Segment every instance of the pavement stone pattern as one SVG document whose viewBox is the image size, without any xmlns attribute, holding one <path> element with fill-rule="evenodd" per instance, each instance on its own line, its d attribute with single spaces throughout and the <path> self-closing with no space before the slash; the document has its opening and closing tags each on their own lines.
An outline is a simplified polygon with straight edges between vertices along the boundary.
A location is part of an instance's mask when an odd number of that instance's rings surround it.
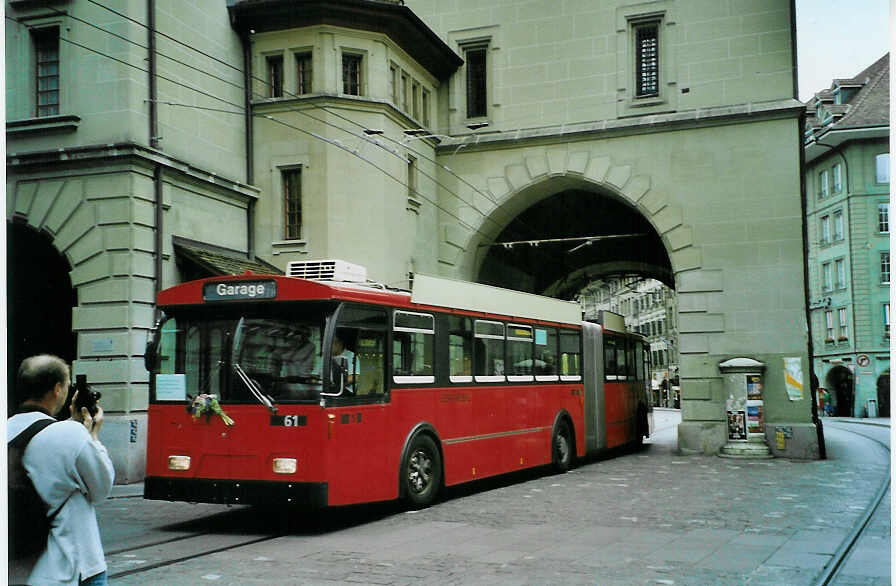
<svg viewBox="0 0 896 586">
<path fill-rule="evenodd" d="M 285 536 L 116 579 L 114 584 L 420 584 L 575 584 L 810 585 L 850 531 L 889 472 L 889 458 L 833 429 L 828 432 L 829 461 L 733 460 L 710 456 L 682 456 L 675 454 L 675 427 L 661 429 L 642 451 L 585 463 L 563 475 L 523 474 L 448 491 L 445 499 L 426 510 L 406 511 L 394 506 L 344 509 L 338 513 L 349 521 L 324 530 L 306 530 L 301 518 L 290 518 L 291 529 Z M 889 584 L 889 523 L 878 520 L 865 538 L 877 540 L 848 561 L 848 584 Z M 123 506 L 123 500 L 113 499 L 103 506 Z M 109 554 L 110 568 L 121 561 Z M 864 458 L 851 457 L 862 451 Z"/>
</svg>

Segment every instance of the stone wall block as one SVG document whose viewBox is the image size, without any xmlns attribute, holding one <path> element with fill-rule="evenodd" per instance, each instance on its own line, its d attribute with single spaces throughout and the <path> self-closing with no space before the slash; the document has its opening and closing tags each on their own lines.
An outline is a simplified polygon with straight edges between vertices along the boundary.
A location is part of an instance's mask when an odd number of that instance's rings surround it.
<svg viewBox="0 0 896 586">
<path fill-rule="evenodd" d="M 103 231 L 99 228 L 93 228 L 64 251 L 73 267 L 74 266 L 82 263 L 86 260 L 104 252 L 104 236 Z"/>
<path fill-rule="evenodd" d="M 565 148 L 555 148 L 547 150 L 547 156 L 548 174 L 555 176 L 563 174 L 568 171 L 568 150 Z"/>
<path fill-rule="evenodd" d="M 666 195 L 659 190 L 655 189 L 649 189 L 638 202 L 639 205 L 651 215 L 658 213 L 661 210 L 667 205 L 667 200 Z"/>
<path fill-rule="evenodd" d="M 107 330 L 111 328 L 127 328 L 130 324 L 129 304 L 126 302 L 115 304 L 106 304 L 87 306 L 78 306 L 73 308 L 73 329 L 79 332 L 85 332 L 89 330 Z"/>
<path fill-rule="evenodd" d="M 506 172 L 508 179 L 514 186 L 516 191 L 528 184 L 534 179 L 538 179 L 546 175 L 548 170 L 547 163 L 544 156 L 531 156 L 525 158 L 525 168 L 526 174 L 525 179 L 515 168 L 520 165 L 507 165 Z"/>
<path fill-rule="evenodd" d="M 663 208 L 651 217 L 653 225 L 659 233 L 664 235 L 671 230 L 679 226 L 683 223 L 683 214 L 680 206 L 676 205 L 671 205 Z"/>
<path fill-rule="evenodd" d="M 700 312 L 706 312 L 708 309 L 707 293 L 680 293 L 678 296 L 678 307 L 679 313 Z"/>
<path fill-rule="evenodd" d="M 463 246 L 469 237 L 469 230 L 458 224 L 451 222 L 442 224 L 442 242 L 449 244 L 457 249 L 463 249 Z"/>
<path fill-rule="evenodd" d="M 666 240 L 669 247 L 673 251 L 681 249 L 691 245 L 694 243 L 693 229 L 690 226 L 680 225 L 665 234 Z"/>
<path fill-rule="evenodd" d="M 631 166 L 627 165 L 623 165 L 621 166 L 615 166 L 610 169 L 606 177 L 605 181 L 618 189 L 622 190 L 625 186 L 631 177 Z"/>
<path fill-rule="evenodd" d="M 492 195 L 494 201 L 500 201 L 512 193 L 510 187 L 505 177 L 492 177 L 487 180 L 487 186 L 488 190 Z"/>
<path fill-rule="evenodd" d="M 642 197 L 644 197 L 651 187 L 651 180 L 649 176 L 645 175 L 639 175 L 634 177 L 628 182 L 623 190 L 623 194 L 633 203 L 639 202 Z"/>
<path fill-rule="evenodd" d="M 702 353 L 704 354 L 709 352 L 709 341 L 708 336 L 700 334 L 691 334 L 681 333 L 679 336 L 679 352 L 682 354 L 697 353 L 697 354 Z M 684 370 L 682 368 L 682 372 L 689 372 Z"/>
<path fill-rule="evenodd" d="M 108 278 L 111 274 L 110 257 L 105 254 L 100 254 L 89 259 L 74 267 L 70 273 L 71 282 L 74 287 L 79 287 L 87 283 Z"/>
<path fill-rule="evenodd" d="M 130 250 L 132 247 L 133 231 L 130 225 L 123 225 L 119 226 L 111 226 L 103 228 L 107 250 Z"/>
<path fill-rule="evenodd" d="M 699 248 L 694 246 L 690 246 L 677 251 L 673 251 L 670 255 L 670 259 L 673 269 L 677 273 L 680 271 L 687 271 L 697 269 L 702 266 L 702 254 Z"/>
<path fill-rule="evenodd" d="M 96 212 L 94 204 L 86 204 L 79 207 L 61 229 L 57 232 L 54 240 L 54 244 L 58 250 L 65 251 L 73 244 L 82 237 L 89 231 L 96 229 Z"/>
<path fill-rule="evenodd" d="M 44 226 L 54 234 L 58 233 L 82 202 L 81 194 L 73 193 L 66 193 L 64 197 L 58 197 L 47 216 Z"/>
<path fill-rule="evenodd" d="M 84 358 L 96 358 L 118 356 L 127 356 L 131 353 L 130 342 L 130 337 L 128 332 L 116 331 L 108 331 L 104 332 L 89 332 L 79 333 L 78 338 L 79 357 Z"/>
<path fill-rule="evenodd" d="M 38 229 L 42 226 L 48 214 L 59 197 L 80 199 L 80 182 L 72 181 L 65 182 L 49 181 L 41 183 L 34 200 L 28 213 L 28 223 L 32 226 Z"/>
<path fill-rule="evenodd" d="M 462 251 L 461 248 L 445 242 L 440 242 L 438 249 L 438 262 L 450 266 L 455 266 L 457 263 L 458 257 Z"/>
<path fill-rule="evenodd" d="M 676 274 L 676 290 L 678 293 L 689 292 L 699 292 L 720 291 L 724 291 L 723 280 L 723 269 L 701 269 L 681 272 Z"/>
<path fill-rule="evenodd" d="M 146 278 L 135 278 L 130 280 L 130 300 L 137 302 L 142 302 L 150 304 L 154 304 L 156 295 L 155 292 L 155 280 Z"/>
<path fill-rule="evenodd" d="M 585 174 L 590 158 L 589 152 L 576 152 L 569 154 L 567 166 L 567 171 L 571 173 Z"/>
<path fill-rule="evenodd" d="M 131 200 L 126 198 L 119 198 L 103 201 L 99 207 L 98 220 L 100 224 L 130 224 L 132 215 L 131 212 Z"/>
<path fill-rule="evenodd" d="M 95 175 L 88 177 L 84 186 L 84 195 L 86 199 L 94 199 L 125 198 L 130 197 L 132 190 L 132 173 L 126 172 Z"/>
<path fill-rule="evenodd" d="M 725 332 L 724 314 L 694 313 L 683 313 L 679 315 L 679 331 L 682 333 L 698 333 L 721 332 Z"/>
<path fill-rule="evenodd" d="M 129 300 L 130 296 L 130 288 L 129 279 L 123 278 L 117 278 L 113 279 L 104 279 L 85 284 L 78 287 L 78 300 L 80 305 L 83 306 L 94 303 L 121 302 Z"/>
<path fill-rule="evenodd" d="M 603 156 L 599 156 L 591 159 L 585 172 L 585 177 L 588 179 L 597 183 L 602 183 L 608 172 L 611 164 L 609 157 Z"/>
<path fill-rule="evenodd" d="M 695 379 L 683 378 L 681 381 L 681 398 L 684 400 L 710 400 L 712 397 L 712 385 L 710 380 L 706 379 Z"/>
<path fill-rule="evenodd" d="M 153 228 L 142 226 L 134 226 L 133 231 L 133 246 L 135 250 L 141 250 L 153 253 L 155 250 L 155 231 Z"/>
<path fill-rule="evenodd" d="M 22 182 L 15 185 L 12 191 L 7 194 L 6 200 L 7 208 L 7 218 L 9 219 L 16 215 L 25 216 L 29 214 L 37 188 L 37 183 L 33 182 Z"/>
<path fill-rule="evenodd" d="M 136 224 L 151 227 L 155 227 L 155 207 L 153 203 L 145 200 L 133 200 L 133 204 L 132 208 L 133 214 L 133 222 Z"/>
</svg>

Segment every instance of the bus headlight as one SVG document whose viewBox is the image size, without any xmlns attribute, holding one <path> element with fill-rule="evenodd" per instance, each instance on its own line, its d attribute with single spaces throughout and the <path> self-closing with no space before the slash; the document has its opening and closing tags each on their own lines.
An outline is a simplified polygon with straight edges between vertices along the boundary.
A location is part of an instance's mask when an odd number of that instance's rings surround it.
<svg viewBox="0 0 896 586">
<path fill-rule="evenodd" d="M 189 456 L 181 455 L 172 455 L 168 457 L 168 469 L 174 471 L 180 471 L 189 470 L 191 460 Z"/>
<path fill-rule="evenodd" d="M 294 458 L 273 458 L 273 472 L 279 474 L 294 474 L 297 470 L 297 460 Z"/>
</svg>

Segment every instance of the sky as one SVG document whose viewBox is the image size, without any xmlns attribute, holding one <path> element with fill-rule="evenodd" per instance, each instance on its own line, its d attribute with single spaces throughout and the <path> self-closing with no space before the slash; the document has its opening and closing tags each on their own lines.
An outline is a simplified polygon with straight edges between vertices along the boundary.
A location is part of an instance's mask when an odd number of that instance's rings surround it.
<svg viewBox="0 0 896 586">
<path fill-rule="evenodd" d="M 889 32 L 889 0 L 796 0 L 798 71 L 800 100 L 805 102 L 819 90 L 830 87 L 832 79 L 852 77 L 873 63 L 890 49 Z"/>
</svg>

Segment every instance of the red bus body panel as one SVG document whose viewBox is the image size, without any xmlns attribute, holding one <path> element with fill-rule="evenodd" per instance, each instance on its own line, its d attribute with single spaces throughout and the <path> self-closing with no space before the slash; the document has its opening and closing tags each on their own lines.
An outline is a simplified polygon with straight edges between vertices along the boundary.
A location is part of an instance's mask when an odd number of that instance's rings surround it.
<svg viewBox="0 0 896 586">
<path fill-rule="evenodd" d="M 442 456 L 445 486 L 552 463 L 552 429 L 560 413 L 567 413 L 572 423 L 577 457 L 586 456 L 585 391 L 583 381 L 413 388 L 393 385 L 385 403 L 325 407 L 318 404 L 277 404 L 278 416 L 303 416 L 304 425 L 271 425 L 271 411 L 259 404 L 221 404 L 235 424 L 227 427 L 218 416 L 194 420 L 182 403 L 149 405 L 147 477 L 288 483 L 318 483 L 327 486 L 326 505 L 340 505 L 396 499 L 399 495 L 401 457 L 408 439 L 421 424 L 434 430 Z M 408 307 L 482 316 L 487 314 L 441 308 L 426 308 L 412 303 L 408 294 L 331 285 L 289 277 L 250 274 L 188 282 L 159 293 L 159 306 L 202 305 L 204 283 L 256 280 L 277 282 L 277 299 L 258 303 L 278 303 L 291 300 L 332 299 L 404 308 Z M 604 382 L 607 449 L 636 441 L 639 392 L 634 381 L 610 381 Z M 295 458 L 298 468 L 293 475 L 273 472 L 273 458 Z M 173 455 L 190 456 L 191 464 L 187 471 L 168 470 L 168 458 Z M 512 318 L 516 321 L 556 325 L 546 321 Z"/>
</svg>

